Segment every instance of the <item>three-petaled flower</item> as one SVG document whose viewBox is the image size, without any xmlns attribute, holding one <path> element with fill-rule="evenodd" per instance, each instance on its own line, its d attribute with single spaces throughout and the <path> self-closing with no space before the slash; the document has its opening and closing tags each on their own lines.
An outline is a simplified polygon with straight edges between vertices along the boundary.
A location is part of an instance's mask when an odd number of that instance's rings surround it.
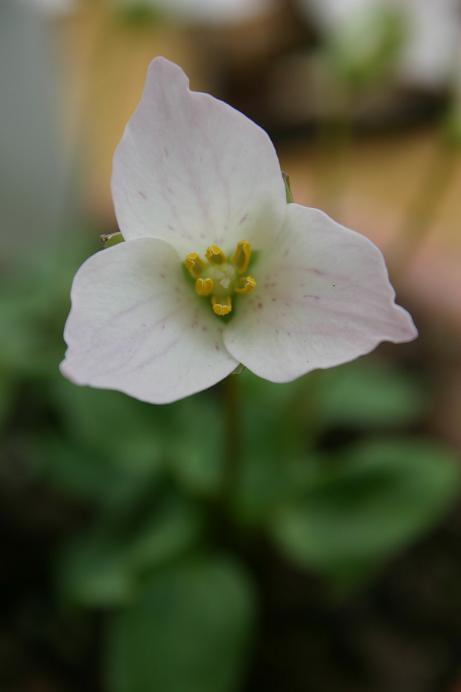
<svg viewBox="0 0 461 692">
<path fill-rule="evenodd" d="M 68 348 L 61 372 L 78 384 L 118 390 L 151 403 L 168 403 L 206 388 L 229 375 L 241 363 L 256 374 L 274 382 L 288 382 L 312 370 L 340 365 L 370 351 L 381 341 L 405 342 L 417 336 L 410 314 L 396 304 L 381 253 L 368 239 L 338 224 L 321 211 L 286 202 L 285 187 L 275 150 L 266 133 L 242 114 L 208 94 L 189 91 L 187 78 L 180 68 L 163 58 L 154 59 L 149 69 L 144 94 L 115 153 L 112 186 L 116 215 L 125 241 L 91 256 L 76 273 L 72 289 L 72 308 L 64 331 Z"/>
</svg>

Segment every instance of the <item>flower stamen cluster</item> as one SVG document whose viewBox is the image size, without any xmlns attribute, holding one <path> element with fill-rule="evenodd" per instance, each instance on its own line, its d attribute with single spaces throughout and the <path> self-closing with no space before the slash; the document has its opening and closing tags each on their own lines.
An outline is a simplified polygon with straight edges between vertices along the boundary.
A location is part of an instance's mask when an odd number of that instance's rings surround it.
<svg viewBox="0 0 461 692">
<path fill-rule="evenodd" d="M 242 240 L 237 243 L 235 251 L 231 257 L 227 258 L 224 252 L 215 244 L 208 247 L 205 254 L 206 262 L 202 259 L 198 253 L 192 252 L 187 255 L 184 261 L 184 265 L 195 282 L 195 292 L 201 297 L 210 297 L 210 304 L 215 315 L 222 317 L 230 314 L 233 308 L 232 297 L 234 293 L 243 295 L 251 293 L 256 288 L 256 281 L 253 276 L 246 274 L 251 260 L 251 246 L 248 241 Z"/>
</svg>

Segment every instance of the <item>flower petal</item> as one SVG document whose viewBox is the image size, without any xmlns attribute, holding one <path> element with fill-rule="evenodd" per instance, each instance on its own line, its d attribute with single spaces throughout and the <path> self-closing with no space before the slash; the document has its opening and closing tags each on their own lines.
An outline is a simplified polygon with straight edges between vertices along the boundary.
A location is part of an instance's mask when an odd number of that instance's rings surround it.
<svg viewBox="0 0 461 692">
<path fill-rule="evenodd" d="M 255 267 L 254 273 L 258 283 L 255 293 L 239 303 L 235 317 L 225 329 L 224 342 L 230 353 L 256 374 L 274 382 L 290 381 L 314 369 L 335 366 L 370 352 L 380 341 L 404 342 L 415 338 L 417 333 L 409 314 L 394 303 L 395 294 L 390 284 L 382 254 L 368 239 L 339 225 L 321 211 L 290 203 L 281 240 L 268 258 L 261 258 L 261 265 Z"/>
<path fill-rule="evenodd" d="M 253 122 L 231 107 L 207 94 L 189 91 L 187 77 L 178 66 L 163 58 L 157 58 L 150 65 L 143 97 L 128 125 L 115 153 L 112 183 L 113 198 L 120 229 L 127 240 L 142 237 L 151 237 L 166 240 L 183 255 L 191 251 L 202 252 L 214 242 L 229 253 L 237 240 L 248 239 L 256 248 L 281 229 L 286 209 L 284 186 L 276 153 L 268 135 Z"/>
<path fill-rule="evenodd" d="M 152 239 L 140 239 L 119 244 L 98 253 L 87 260 L 75 275 L 72 291 L 72 307 L 64 333 L 68 348 L 61 370 L 66 377 L 78 384 L 117 390 L 151 403 L 168 403 L 209 387 L 226 376 L 237 366 L 237 362 L 228 354 L 222 343 L 222 326 L 206 305 L 202 305 L 185 278 L 176 252 L 166 243 Z"/>
</svg>

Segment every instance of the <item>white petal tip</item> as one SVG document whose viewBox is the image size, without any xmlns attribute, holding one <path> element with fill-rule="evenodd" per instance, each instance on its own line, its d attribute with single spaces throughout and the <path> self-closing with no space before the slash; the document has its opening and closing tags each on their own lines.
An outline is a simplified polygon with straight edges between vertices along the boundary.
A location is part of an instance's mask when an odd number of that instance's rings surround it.
<svg viewBox="0 0 461 692">
<path fill-rule="evenodd" d="M 62 376 L 73 384 L 83 386 L 87 384 L 86 382 L 81 380 L 72 370 L 72 367 L 69 366 L 69 360 L 66 356 L 63 361 L 59 365 L 59 370 Z"/>
<path fill-rule="evenodd" d="M 394 306 L 398 312 L 398 315 L 396 321 L 396 329 L 394 335 L 389 340 L 395 343 L 406 343 L 415 340 L 419 335 L 418 331 L 410 314 L 405 309 L 400 306 Z"/>
<path fill-rule="evenodd" d="M 161 76 L 172 81 L 179 79 L 183 81 L 185 86 L 188 87 L 189 83 L 189 79 L 180 66 L 166 58 L 162 56 L 157 56 L 150 62 L 148 70 L 148 76 L 151 77 L 158 78 Z"/>
</svg>

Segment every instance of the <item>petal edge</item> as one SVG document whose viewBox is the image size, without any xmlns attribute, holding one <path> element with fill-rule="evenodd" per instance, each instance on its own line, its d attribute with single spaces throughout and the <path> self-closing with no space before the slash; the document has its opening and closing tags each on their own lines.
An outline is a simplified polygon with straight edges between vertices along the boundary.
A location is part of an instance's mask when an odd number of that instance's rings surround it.
<svg viewBox="0 0 461 692">
<path fill-rule="evenodd" d="M 418 333 L 408 312 L 394 303 L 395 293 L 389 281 L 384 259 L 379 249 L 367 238 L 338 224 L 321 211 L 291 203 L 279 245 L 271 255 L 262 259 L 257 278 L 258 287 L 226 329 L 224 339 L 228 351 L 256 374 L 274 382 L 287 382 L 316 369 L 336 366 L 368 353 L 384 340 L 399 343 L 413 340 Z"/>
</svg>

